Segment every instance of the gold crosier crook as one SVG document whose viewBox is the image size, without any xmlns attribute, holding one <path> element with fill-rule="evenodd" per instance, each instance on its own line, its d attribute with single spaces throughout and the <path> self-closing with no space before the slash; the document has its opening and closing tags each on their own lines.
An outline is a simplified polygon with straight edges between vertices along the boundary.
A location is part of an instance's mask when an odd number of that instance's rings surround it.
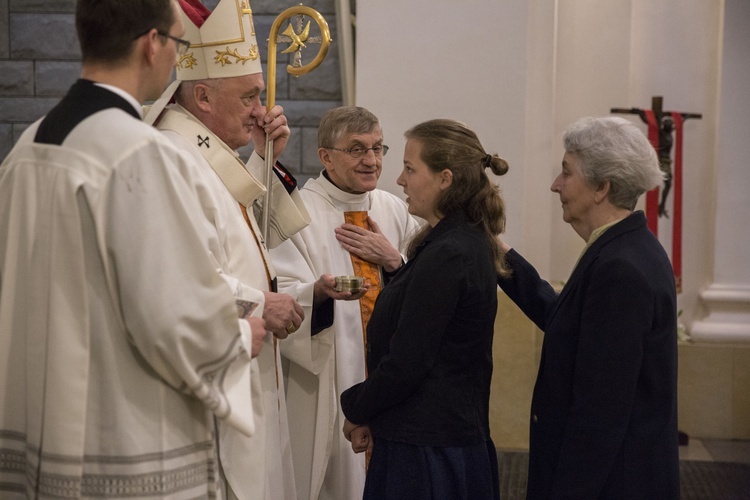
<svg viewBox="0 0 750 500">
<path fill-rule="evenodd" d="M 329 27 L 326 21 L 319 12 L 307 6 L 300 5 L 291 7 L 282 12 L 274 21 L 271 28 L 268 43 L 267 73 L 268 73 L 266 90 L 267 100 L 266 108 L 269 112 L 275 106 L 276 64 L 276 53 L 277 39 L 281 25 L 285 21 L 295 15 L 308 16 L 316 21 L 321 32 L 320 49 L 314 60 L 305 65 L 299 66 L 287 65 L 287 72 L 298 77 L 313 70 L 321 64 L 327 54 L 331 40 Z M 262 219 L 262 235 L 268 241 L 273 171 L 274 162 L 273 157 L 273 140 L 267 139 L 265 149 L 265 160 L 266 174 L 265 181 L 266 191 L 263 204 Z M 292 45 L 283 53 L 298 51 L 305 47 L 304 43 L 309 29 L 309 23 L 303 34 L 296 33 L 290 23 L 283 35 L 290 35 Z M 300 35 L 304 36 L 303 40 Z"/>
</svg>

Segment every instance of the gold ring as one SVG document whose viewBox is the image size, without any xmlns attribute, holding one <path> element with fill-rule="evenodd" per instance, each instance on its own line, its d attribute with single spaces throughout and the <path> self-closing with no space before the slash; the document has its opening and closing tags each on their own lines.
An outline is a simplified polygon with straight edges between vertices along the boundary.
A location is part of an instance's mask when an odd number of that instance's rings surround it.
<svg viewBox="0 0 750 500">
<path fill-rule="evenodd" d="M 294 333 L 296 330 L 296 329 L 293 323 L 286 327 L 286 331 L 290 334 Z"/>
</svg>

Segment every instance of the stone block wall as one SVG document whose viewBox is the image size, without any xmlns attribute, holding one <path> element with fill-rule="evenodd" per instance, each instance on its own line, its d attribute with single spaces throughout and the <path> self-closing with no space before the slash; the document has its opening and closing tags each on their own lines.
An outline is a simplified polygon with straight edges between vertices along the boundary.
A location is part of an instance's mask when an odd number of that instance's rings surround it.
<svg viewBox="0 0 750 500">
<path fill-rule="evenodd" d="M 56 104 L 80 74 L 80 54 L 74 22 L 75 0 L 0 0 L 0 160 L 6 156 L 19 136 L 28 125 L 44 115 Z M 321 167 L 317 157 L 317 127 L 321 114 L 329 108 L 341 105 L 341 88 L 334 4 L 333 0 L 311 0 L 303 4 L 319 11 L 328 22 L 333 40 L 328 55 L 319 68 L 308 74 L 296 77 L 287 74 L 285 66 L 291 62 L 291 57 L 279 53 L 286 46 L 280 44 L 277 53 L 276 104 L 283 106 L 292 130 L 291 138 L 280 160 L 304 183 L 307 178 L 316 176 Z M 274 19 L 287 7 L 298 5 L 300 1 L 284 0 L 255 0 L 251 2 L 259 45 L 266 71 L 267 37 Z M 317 45 L 310 45 L 302 52 L 303 64 L 313 59 L 317 53 Z M 213 8 L 218 0 L 203 0 L 209 8 Z M 251 147 L 240 150 L 244 157 L 250 153 Z"/>
<path fill-rule="evenodd" d="M 75 0 L 0 0 L 0 158 L 4 158 L 25 128 L 31 123 L 49 111 L 59 100 L 77 76 L 80 69 L 80 55 L 75 30 L 74 16 Z"/>
</svg>

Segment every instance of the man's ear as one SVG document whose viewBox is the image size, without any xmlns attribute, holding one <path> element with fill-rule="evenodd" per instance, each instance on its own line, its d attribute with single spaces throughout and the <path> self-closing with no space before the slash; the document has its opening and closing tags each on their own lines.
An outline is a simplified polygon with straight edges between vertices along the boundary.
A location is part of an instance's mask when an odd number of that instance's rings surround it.
<svg viewBox="0 0 750 500">
<path fill-rule="evenodd" d="M 440 190 L 444 190 L 451 186 L 453 181 L 453 172 L 449 169 L 444 169 L 441 173 L 440 186 Z"/>
<path fill-rule="evenodd" d="M 198 83 L 193 86 L 192 93 L 192 98 L 195 105 L 199 109 L 205 112 L 211 112 L 211 89 L 207 85 L 202 83 Z"/>
<path fill-rule="evenodd" d="M 331 164 L 332 166 L 332 162 L 331 153 L 329 149 L 323 148 L 319 148 L 318 153 L 319 159 L 327 170 Z"/>
<path fill-rule="evenodd" d="M 157 49 L 156 43 L 159 43 L 157 30 L 153 29 L 137 39 L 135 51 L 141 52 L 144 59 L 152 66 L 155 64 L 156 53 Z"/>
</svg>

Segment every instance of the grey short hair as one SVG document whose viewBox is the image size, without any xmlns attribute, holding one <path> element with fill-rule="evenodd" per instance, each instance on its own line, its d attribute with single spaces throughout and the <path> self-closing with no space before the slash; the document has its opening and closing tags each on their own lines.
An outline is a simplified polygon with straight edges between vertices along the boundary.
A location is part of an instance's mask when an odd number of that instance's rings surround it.
<svg viewBox="0 0 750 500">
<path fill-rule="evenodd" d="M 318 131 L 318 148 L 333 147 L 342 136 L 349 134 L 366 134 L 371 132 L 380 127 L 379 119 L 372 113 L 368 110 L 362 107 L 352 106 L 346 106 L 329 109 L 325 112 L 321 118 Z"/>
<path fill-rule="evenodd" d="M 640 195 L 662 184 L 665 174 L 660 170 L 657 156 L 654 148 L 646 137 L 632 122 L 620 117 L 604 117 L 600 118 L 586 117 L 575 122 L 564 132 L 563 141 L 566 152 L 574 154 L 578 157 L 583 176 L 590 185 L 598 187 L 605 181 L 610 181 L 609 202 L 618 207 L 633 210 Z"/>
</svg>

